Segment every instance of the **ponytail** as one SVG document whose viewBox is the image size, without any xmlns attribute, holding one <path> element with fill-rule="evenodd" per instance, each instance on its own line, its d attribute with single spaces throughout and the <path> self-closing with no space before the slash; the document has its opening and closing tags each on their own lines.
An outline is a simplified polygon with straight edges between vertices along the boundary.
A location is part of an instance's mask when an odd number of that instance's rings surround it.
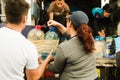
<svg viewBox="0 0 120 80">
<path fill-rule="evenodd" d="M 91 51 L 92 53 L 94 49 L 95 50 L 93 37 L 92 34 L 92 29 L 86 24 L 82 24 L 76 29 L 77 31 L 79 40 L 83 43 L 84 47 L 85 51 L 86 49 L 87 54 L 91 53 Z"/>
</svg>

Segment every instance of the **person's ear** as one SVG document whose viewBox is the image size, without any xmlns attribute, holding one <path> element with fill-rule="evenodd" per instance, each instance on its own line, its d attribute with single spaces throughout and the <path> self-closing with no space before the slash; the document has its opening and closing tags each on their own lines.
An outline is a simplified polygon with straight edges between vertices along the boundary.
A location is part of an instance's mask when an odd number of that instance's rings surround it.
<svg viewBox="0 0 120 80">
<path fill-rule="evenodd" d="M 74 25 L 73 24 L 70 20 L 69 25 L 70 23 L 70 27 Z"/>
<path fill-rule="evenodd" d="M 71 22 L 68 18 L 67 22 L 67 26 L 70 26 L 71 24 Z"/>
<path fill-rule="evenodd" d="M 24 24 L 25 23 L 27 22 L 27 16 L 23 16 L 22 20 Z"/>
</svg>

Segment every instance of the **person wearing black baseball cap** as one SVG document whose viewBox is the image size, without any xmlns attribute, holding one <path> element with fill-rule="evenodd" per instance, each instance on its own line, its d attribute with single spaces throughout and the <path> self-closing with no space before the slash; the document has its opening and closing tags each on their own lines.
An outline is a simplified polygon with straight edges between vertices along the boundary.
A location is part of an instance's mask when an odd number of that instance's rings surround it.
<svg viewBox="0 0 120 80">
<path fill-rule="evenodd" d="M 87 15 L 82 11 L 75 11 L 70 15 L 65 18 L 67 18 L 69 19 L 67 23 L 67 27 L 66 28 L 61 24 L 57 22 L 52 20 L 48 21 L 48 26 L 55 26 L 59 29 L 62 34 L 66 34 L 70 37 L 68 41 L 63 42 L 58 46 L 57 50 L 57 54 L 55 58 L 54 63 L 49 65 L 47 69 L 55 73 L 59 73 L 60 75 L 60 80 L 100 80 L 96 77 L 98 77 L 98 75 L 96 71 L 96 60 L 93 54 L 94 49 L 95 50 L 93 37 L 92 34 L 92 30 L 88 25 L 89 19 Z"/>
</svg>

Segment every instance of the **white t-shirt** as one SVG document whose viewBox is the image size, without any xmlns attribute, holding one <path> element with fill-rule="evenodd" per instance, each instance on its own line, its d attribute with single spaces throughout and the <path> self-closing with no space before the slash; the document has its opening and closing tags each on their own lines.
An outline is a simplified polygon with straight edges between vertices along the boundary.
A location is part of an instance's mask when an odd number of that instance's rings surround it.
<svg viewBox="0 0 120 80">
<path fill-rule="evenodd" d="M 38 55 L 37 50 L 34 44 L 33 44 L 29 41 L 19 32 L 13 30 L 6 27 L 2 27 L 4 28 L 0 28 L 0 80 L 25 80 L 23 79 L 24 75 L 24 67 L 26 67 L 28 69 L 36 69 L 38 66 Z"/>
</svg>

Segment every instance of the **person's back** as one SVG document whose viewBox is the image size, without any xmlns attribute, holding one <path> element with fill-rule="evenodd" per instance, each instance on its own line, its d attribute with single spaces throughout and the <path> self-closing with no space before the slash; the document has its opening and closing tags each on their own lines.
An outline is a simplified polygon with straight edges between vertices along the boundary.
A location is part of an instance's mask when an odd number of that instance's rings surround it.
<svg viewBox="0 0 120 80">
<path fill-rule="evenodd" d="M 58 48 L 57 53 L 57 58 L 58 58 L 56 62 L 55 60 L 55 62 L 55 65 L 49 67 L 49 70 L 54 72 L 55 73 L 59 73 L 60 71 L 60 80 L 94 80 L 97 75 L 96 69 L 95 64 L 96 66 L 96 60 L 93 54 L 92 53 L 87 55 L 86 56 L 86 52 L 85 52 L 83 44 L 81 43 L 77 37 L 74 37 L 74 38 L 66 42 L 61 43 Z M 54 66 L 57 66 L 55 69 Z M 60 64 L 56 64 L 56 63 L 58 63 Z M 64 62 L 65 60 L 65 64 Z"/>
<path fill-rule="evenodd" d="M 55 58 L 54 63 L 49 66 L 48 69 L 49 70 L 55 73 L 59 73 L 60 75 L 60 80 L 98 80 L 98 75 L 96 69 L 96 61 L 95 57 L 93 53 L 95 49 L 94 42 L 92 34 L 92 32 L 91 28 L 87 25 L 89 20 L 87 15 L 83 12 L 81 11 L 78 11 L 74 12 L 70 15 L 65 18 L 67 18 L 70 20 L 67 23 L 67 28 L 66 28 L 61 24 L 55 21 L 52 21 L 52 20 L 48 22 L 48 26 L 54 25 L 58 26 L 59 29 L 63 35 L 70 37 L 70 40 L 67 41 L 60 44 L 57 49 L 56 52 L 57 54 Z"/>
<path fill-rule="evenodd" d="M 63 71 L 60 76 L 60 79 L 63 80 L 68 80 L 66 79 L 71 80 L 94 80 L 95 77 L 97 77 L 96 66 L 95 68 L 96 63 L 96 59 L 95 59 L 93 54 L 91 53 L 92 54 L 87 54 L 86 56 L 86 52 L 85 52 L 83 44 L 81 43 L 77 37 L 74 37 L 74 38 L 70 40 L 67 42 L 62 43 L 59 48 L 60 48 L 58 52 L 63 51 L 62 55 L 63 55 L 66 60 L 66 64 Z"/>
<path fill-rule="evenodd" d="M 6 27 L 4 27 L 0 29 L 0 39 L 1 37 L 0 44 L 0 64 L 1 62 L 0 71 L 0 80 L 25 80 L 23 79 L 24 75 L 23 71 L 26 65 L 26 68 L 30 68 L 30 69 L 39 67 L 38 66 L 38 57 L 37 52 L 35 46 L 26 39 L 22 34 L 18 32 L 13 30 Z M 33 63 L 35 64 L 33 66 Z M 35 62 L 37 62 L 37 63 L 34 63 Z M 32 57 L 33 56 L 35 57 Z"/>
<path fill-rule="evenodd" d="M 38 80 L 42 75 L 43 74 L 48 62 L 49 62 L 52 57 L 52 51 L 51 53 L 45 60 L 43 64 L 40 65 L 42 66 L 38 66 L 38 52 L 34 44 L 26 39 L 21 33 L 22 31 L 25 27 L 27 20 L 27 16 L 29 8 L 29 4 L 24 0 L 8 0 L 7 2 L 6 0 L 5 8 L 6 22 L 6 26 L 0 28 L 0 61 L 1 65 L 0 68 L 0 80 L 24 80 L 24 74 L 26 74 L 26 76 L 27 80 Z"/>
</svg>

